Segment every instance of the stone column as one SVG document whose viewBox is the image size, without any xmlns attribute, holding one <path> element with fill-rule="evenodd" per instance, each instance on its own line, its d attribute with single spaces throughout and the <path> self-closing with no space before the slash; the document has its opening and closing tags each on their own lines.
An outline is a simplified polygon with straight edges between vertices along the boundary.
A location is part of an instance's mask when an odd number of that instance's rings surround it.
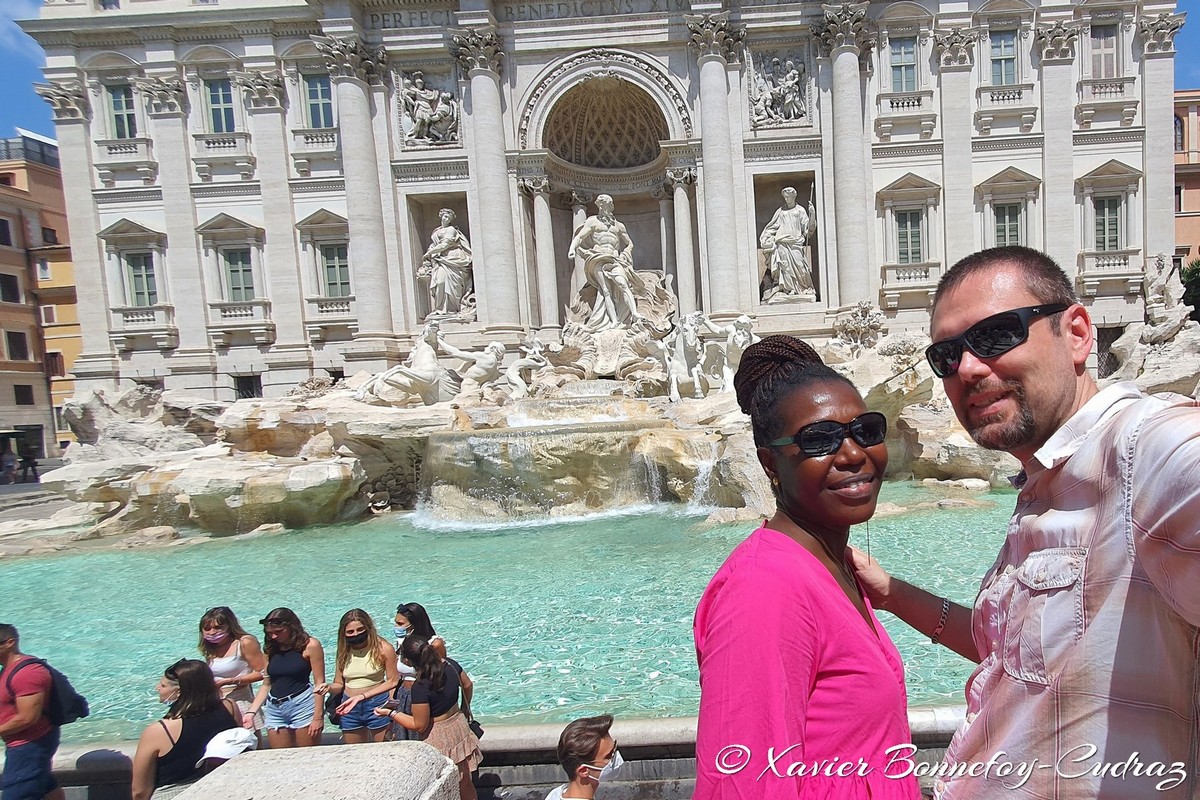
<svg viewBox="0 0 1200 800">
<path fill-rule="evenodd" d="M 832 105 L 834 152 L 833 174 L 836 240 L 836 263 L 840 304 L 846 308 L 861 300 L 876 300 L 872 289 L 876 270 L 871 266 L 867 231 L 872 230 L 868 211 L 873 206 L 867 193 L 867 167 L 863 144 L 864 139 L 861 80 L 861 59 L 872 48 L 867 28 L 867 2 L 823 5 L 824 19 L 814 26 L 814 32 L 832 63 Z"/>
<path fill-rule="evenodd" d="M 171 359 L 170 372 L 186 375 L 178 381 L 168 381 L 167 388 L 185 388 L 210 389 L 212 385 L 211 363 L 190 363 L 189 352 L 201 362 L 209 362 L 212 352 L 207 329 L 210 298 L 206 289 L 196 230 L 198 222 L 190 188 L 192 172 L 188 143 L 183 83 L 176 75 L 137 79 L 137 86 L 146 101 L 156 156 L 161 166 L 159 173 L 167 246 L 166 263 L 156 263 L 156 274 L 163 268 L 161 280 L 167 287 L 167 300 L 174 308 L 174 317 L 178 330 L 178 347 Z"/>
<path fill-rule="evenodd" d="M 108 309 L 114 304 L 125 305 L 124 298 L 111 297 L 106 284 L 101 245 L 97 237 L 100 228 L 91 192 L 94 182 L 90 126 L 91 110 L 84 87 L 77 83 L 36 85 L 36 90 L 51 107 L 55 122 L 63 187 L 69 187 L 64 196 L 77 293 L 80 300 L 77 307 L 83 350 L 70 368 L 78 391 L 90 387 L 113 389 L 117 386 L 118 367 L 109 335 Z"/>
<path fill-rule="evenodd" d="M 500 87 L 500 62 L 504 55 L 496 31 L 488 25 L 467 30 L 452 30 L 450 52 L 469 79 L 468 103 L 464 105 L 465 121 L 470 128 L 475 160 L 472 168 L 479 199 L 478 235 L 471 240 L 477 254 L 475 261 L 475 281 L 480 320 L 488 327 L 521 328 L 520 319 L 517 262 L 514 234 L 515 229 L 506 153 L 506 144 Z"/>
<path fill-rule="evenodd" d="M 572 238 L 587 219 L 587 206 L 593 201 L 593 195 L 576 191 L 572 191 L 568 197 L 572 212 Z M 574 266 L 572 271 L 569 302 L 573 302 L 585 284 L 583 257 L 576 255 Z"/>
<path fill-rule="evenodd" d="M 671 267 L 673 260 L 673 219 L 670 204 L 670 194 L 665 187 L 659 187 L 651 191 L 651 196 L 658 201 L 659 209 L 660 237 L 660 257 L 664 279 L 671 273 Z"/>
<path fill-rule="evenodd" d="M 935 31 L 934 38 L 940 69 L 941 123 L 943 142 L 942 168 L 944 177 L 942 183 L 946 208 L 945 219 L 968 221 L 975 216 L 972 147 L 974 127 L 971 82 L 978 32 L 963 28 Z M 953 223 L 944 230 L 945 268 L 978 249 L 974 237 L 974 225 Z M 926 220 L 932 234 L 931 219 Z M 927 253 L 925 261 L 933 260 Z"/>
<path fill-rule="evenodd" d="M 1039 27 L 1036 32 L 1036 44 L 1041 56 L 1042 125 L 1044 137 L 1042 156 L 1043 245 L 1044 249 L 1064 270 L 1068 276 L 1075 276 L 1078 270 L 1077 217 L 1073 188 L 1075 175 L 1073 162 L 1076 94 L 1074 72 L 1075 44 L 1080 32 L 1080 28 L 1060 21 L 1052 26 Z M 1026 214 L 1022 224 L 1028 233 L 1033 222 Z"/>
<path fill-rule="evenodd" d="M 534 224 L 539 318 L 539 332 L 551 334 L 555 339 L 561 327 L 560 305 L 558 295 L 558 279 L 549 195 L 551 188 L 549 180 L 543 176 L 521 178 L 520 187 L 532 197 Z"/>
<path fill-rule="evenodd" d="M 1173 195 L 1174 188 L 1173 105 L 1175 38 L 1184 21 L 1184 14 L 1163 13 L 1153 17 L 1144 17 L 1138 21 L 1138 33 L 1143 45 L 1141 90 L 1144 128 L 1144 188 L 1142 207 L 1144 223 L 1144 251 L 1147 267 L 1155 256 L 1163 254 L 1169 259 L 1174 253 L 1175 237 Z"/>
<path fill-rule="evenodd" d="M 256 293 L 271 299 L 271 318 L 276 327 L 276 340 L 266 358 L 269 368 L 263 379 L 265 396 L 281 395 L 311 374 L 311 353 L 304 323 L 305 304 L 299 254 L 296 248 L 294 208 L 289 178 L 288 134 L 284 106 L 285 89 L 282 76 L 277 71 L 248 71 L 233 74 L 232 79 L 243 92 L 261 189 L 265 238 L 262 271 L 265 284 Z"/>
<path fill-rule="evenodd" d="M 728 11 L 717 14 L 685 15 L 684 19 L 691 33 L 690 43 L 697 54 L 700 76 L 700 94 L 703 167 L 700 176 L 703 181 L 704 199 L 705 238 L 707 253 L 707 295 L 710 313 L 735 312 L 740 294 L 737 249 L 737 237 L 733 232 L 737 218 L 734 196 L 734 175 L 730 127 L 727 71 L 730 65 L 739 64 L 741 46 L 745 36 L 745 28 L 730 24 Z"/>
<path fill-rule="evenodd" d="M 383 341 L 393 340 L 388 268 L 383 238 L 384 224 L 380 184 L 373 130 L 370 84 L 384 80 L 387 58 L 383 49 L 366 45 L 356 39 L 313 36 L 312 41 L 324 57 L 336 95 L 349 233 L 349 249 L 353 284 L 361 289 L 355 293 L 358 323 L 355 339 Z M 388 356 L 386 344 L 383 348 L 371 347 L 356 354 L 368 361 Z"/>
<path fill-rule="evenodd" d="M 691 207 L 689 197 L 688 187 L 695 179 L 695 168 L 676 168 L 667 170 L 667 183 L 673 193 L 675 245 L 676 288 L 680 316 L 698 310 Z"/>
</svg>

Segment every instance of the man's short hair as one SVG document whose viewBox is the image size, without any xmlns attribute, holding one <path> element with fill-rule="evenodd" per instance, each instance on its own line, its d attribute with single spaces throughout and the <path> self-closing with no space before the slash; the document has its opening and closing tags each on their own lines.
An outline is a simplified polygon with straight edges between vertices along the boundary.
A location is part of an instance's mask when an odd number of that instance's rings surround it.
<svg viewBox="0 0 1200 800">
<path fill-rule="evenodd" d="M 2 642 L 10 640 L 19 641 L 19 635 L 16 627 L 10 624 L 0 623 L 0 642 Z"/>
<path fill-rule="evenodd" d="M 1077 304 L 1079 300 L 1070 279 L 1056 262 L 1046 254 L 1031 248 L 1020 246 L 1007 246 L 986 249 L 963 258 L 953 265 L 939 281 L 933 303 L 934 311 L 944 295 L 955 288 L 971 275 L 1003 265 L 1011 265 L 1019 269 L 1027 279 L 1026 288 L 1042 304 L 1062 303 L 1068 305 Z"/>
<path fill-rule="evenodd" d="M 614 719 L 610 714 L 578 719 L 570 723 L 563 731 L 558 742 L 557 754 L 559 762 L 567 774 L 569 780 L 575 780 L 578 766 L 592 763 L 602 740 L 608 735 Z"/>
</svg>

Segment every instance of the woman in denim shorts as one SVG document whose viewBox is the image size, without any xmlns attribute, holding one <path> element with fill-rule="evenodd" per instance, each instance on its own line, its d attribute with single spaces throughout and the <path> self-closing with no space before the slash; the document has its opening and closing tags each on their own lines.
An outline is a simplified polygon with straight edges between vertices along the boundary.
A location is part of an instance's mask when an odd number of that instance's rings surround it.
<svg viewBox="0 0 1200 800">
<path fill-rule="evenodd" d="M 349 744 L 384 741 L 390 720 L 374 715 L 374 709 L 383 705 L 399 682 L 396 651 L 392 645 L 380 637 L 370 616 L 361 609 L 351 609 L 341 619 L 338 630 L 335 675 L 329 689 L 334 696 L 341 695 L 342 701 L 337 708 L 344 741 Z"/>
<path fill-rule="evenodd" d="M 297 615 L 289 608 L 276 608 L 261 621 L 265 633 L 267 665 L 260 688 L 253 702 L 243 716 L 243 727 L 253 730 L 254 716 L 261 708 L 264 714 L 270 749 L 319 744 L 324 721 L 319 698 L 326 693 L 324 654 L 320 641 L 306 633 Z"/>
</svg>

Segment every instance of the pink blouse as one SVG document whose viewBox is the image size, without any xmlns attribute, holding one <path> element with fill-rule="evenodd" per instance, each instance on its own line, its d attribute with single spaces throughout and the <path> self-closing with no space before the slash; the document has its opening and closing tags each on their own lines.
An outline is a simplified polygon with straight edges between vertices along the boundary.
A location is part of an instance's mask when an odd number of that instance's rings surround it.
<svg viewBox="0 0 1200 800">
<path fill-rule="evenodd" d="M 738 545 L 710 581 L 697 607 L 693 628 L 701 682 L 695 800 L 715 798 L 836 800 L 912 800 L 921 797 L 913 767 L 903 666 L 898 652 L 868 604 L 872 630 L 823 564 L 791 537 L 763 526 Z"/>
</svg>

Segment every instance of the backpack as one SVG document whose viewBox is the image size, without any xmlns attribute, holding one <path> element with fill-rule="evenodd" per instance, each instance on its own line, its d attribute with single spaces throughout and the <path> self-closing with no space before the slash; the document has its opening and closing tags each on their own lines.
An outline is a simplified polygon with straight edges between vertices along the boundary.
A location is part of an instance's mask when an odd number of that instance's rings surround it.
<svg viewBox="0 0 1200 800">
<path fill-rule="evenodd" d="M 31 658 L 24 661 L 12 668 L 6 670 L 6 689 L 11 696 L 13 676 L 24 667 L 31 664 L 41 664 L 49 673 L 52 681 L 49 696 L 43 708 L 43 714 L 51 724 L 57 727 L 74 722 L 90 714 L 87 699 L 77 692 L 65 675 L 41 659 Z"/>
</svg>

